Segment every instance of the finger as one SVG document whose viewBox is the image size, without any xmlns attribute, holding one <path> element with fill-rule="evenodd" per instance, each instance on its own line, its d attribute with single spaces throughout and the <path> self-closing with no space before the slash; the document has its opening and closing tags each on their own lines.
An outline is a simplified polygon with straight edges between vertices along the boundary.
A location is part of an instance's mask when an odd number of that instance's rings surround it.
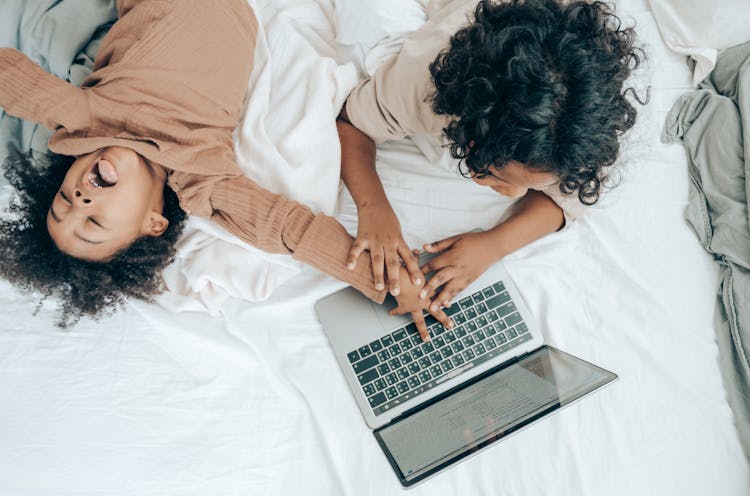
<svg viewBox="0 0 750 496">
<path fill-rule="evenodd" d="M 432 300 L 436 302 L 444 308 L 448 308 L 452 305 L 451 300 L 463 289 L 460 285 L 456 283 L 454 278 L 451 282 L 445 285 L 439 295 Z"/>
<path fill-rule="evenodd" d="M 423 281 L 423 275 L 418 264 L 418 260 L 408 248 L 405 244 L 402 244 L 399 250 L 399 254 L 404 262 L 406 268 L 411 277 L 412 281 L 416 286 L 420 286 Z"/>
<path fill-rule="evenodd" d="M 451 280 L 455 276 L 456 270 L 452 267 L 448 267 L 442 269 L 435 273 L 431 279 L 426 283 L 419 296 L 423 299 L 434 293 L 438 288 Z M 436 302 L 435 304 L 440 304 Z"/>
<path fill-rule="evenodd" d="M 371 247 L 370 251 L 372 266 L 374 280 L 376 289 L 380 291 L 385 288 L 384 281 L 384 258 L 382 248 L 381 246 L 374 248 Z"/>
<path fill-rule="evenodd" d="M 347 263 L 347 268 L 353 271 L 360 256 L 367 247 L 368 243 L 364 240 L 356 239 L 353 243 L 348 256 Z"/>
<path fill-rule="evenodd" d="M 435 307 L 431 306 L 430 310 L 430 314 L 434 317 L 447 329 L 452 329 L 454 325 L 453 321 L 450 318 L 439 306 Z"/>
<path fill-rule="evenodd" d="M 449 265 L 450 263 L 449 257 L 444 254 L 442 254 L 430 260 L 423 265 L 420 269 L 423 274 L 428 274 L 432 272 L 435 272 Z"/>
<path fill-rule="evenodd" d="M 431 253 L 435 253 L 443 251 L 453 245 L 453 244 L 461 235 L 458 235 L 447 238 L 431 243 L 424 245 L 424 250 Z"/>
<path fill-rule="evenodd" d="M 431 340 L 424 316 L 421 310 L 420 311 L 416 311 L 411 314 L 420 336 L 424 342 L 430 342 Z"/>
<path fill-rule="evenodd" d="M 393 296 L 397 296 L 400 292 L 399 280 L 400 264 L 398 252 L 394 249 L 390 249 L 386 254 L 386 267 L 390 290 L 390 292 Z"/>
</svg>

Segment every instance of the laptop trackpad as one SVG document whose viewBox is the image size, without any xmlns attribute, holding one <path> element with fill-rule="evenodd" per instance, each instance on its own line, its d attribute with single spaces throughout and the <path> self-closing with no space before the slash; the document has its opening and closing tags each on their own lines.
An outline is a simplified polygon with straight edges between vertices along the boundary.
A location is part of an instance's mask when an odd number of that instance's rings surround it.
<svg viewBox="0 0 750 496">
<path fill-rule="evenodd" d="M 397 302 L 389 293 L 383 303 L 384 304 L 378 304 L 374 302 L 370 302 L 376 315 L 382 327 L 386 330 L 392 330 L 412 322 L 410 314 L 392 316 L 388 313 L 397 307 Z"/>
</svg>

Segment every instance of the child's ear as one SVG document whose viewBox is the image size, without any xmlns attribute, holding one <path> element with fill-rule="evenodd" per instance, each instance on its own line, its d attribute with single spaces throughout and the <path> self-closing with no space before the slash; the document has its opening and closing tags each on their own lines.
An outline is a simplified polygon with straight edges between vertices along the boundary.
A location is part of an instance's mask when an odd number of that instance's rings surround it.
<svg viewBox="0 0 750 496">
<path fill-rule="evenodd" d="M 148 215 L 146 220 L 146 224 L 144 227 L 144 235 L 159 236 L 165 232 L 169 225 L 169 221 L 161 214 L 152 210 Z"/>
</svg>

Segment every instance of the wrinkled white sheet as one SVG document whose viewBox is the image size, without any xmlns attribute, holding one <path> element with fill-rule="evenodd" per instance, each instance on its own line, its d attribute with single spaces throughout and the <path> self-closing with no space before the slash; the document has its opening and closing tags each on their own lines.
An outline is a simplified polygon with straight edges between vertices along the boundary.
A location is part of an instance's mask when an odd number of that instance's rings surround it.
<svg viewBox="0 0 750 496">
<path fill-rule="evenodd" d="M 35 318 L 30 316 L 37 302 L 0 283 L 0 494 L 17 496 L 84 495 L 399 495 L 402 491 L 350 395 L 313 311 L 313 302 L 343 285 L 307 267 L 259 304 L 229 299 L 218 317 L 202 312 L 173 313 L 157 305 L 134 303 L 114 317 L 61 332 L 52 326 L 52 305 L 44 304 Z M 620 381 L 410 491 L 413 495 L 584 496 L 705 496 L 745 496 L 750 493 L 750 479 L 721 385 L 712 325 L 717 272 L 682 218 L 687 199 L 686 163 L 682 146 L 658 144 L 658 128 L 673 99 L 689 85 L 689 73 L 681 58 L 666 53 L 643 0 L 620 2 L 622 10 L 637 17 L 642 37 L 652 44 L 652 103 L 640 112 L 638 128 L 625 154 L 626 165 L 620 186 L 607 197 L 607 202 L 569 230 L 546 238 L 508 257 L 506 263 L 549 343 L 617 372 Z M 411 242 L 416 243 L 494 222 L 499 215 L 497 196 L 430 162 L 407 140 L 380 149 L 378 167 Z M 293 19 L 316 27 L 307 34 L 331 33 L 330 4 L 296 0 L 302 15 Z M 341 218 L 351 226 L 356 214 L 344 193 L 339 206 Z"/>
</svg>

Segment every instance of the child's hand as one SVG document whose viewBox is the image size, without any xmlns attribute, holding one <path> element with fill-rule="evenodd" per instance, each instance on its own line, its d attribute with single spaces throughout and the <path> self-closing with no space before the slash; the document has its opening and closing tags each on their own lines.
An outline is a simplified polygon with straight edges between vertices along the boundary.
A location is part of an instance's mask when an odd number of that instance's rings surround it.
<svg viewBox="0 0 750 496">
<path fill-rule="evenodd" d="M 425 250 L 431 253 L 444 252 L 421 267 L 423 274 L 435 273 L 421 291 L 420 296 L 425 298 L 436 292 L 439 287 L 443 286 L 442 290 L 430 306 L 430 312 L 434 311 L 442 306 L 448 308 L 451 304 L 451 299 L 475 280 L 497 260 L 490 237 L 484 232 L 472 232 L 458 235 L 424 246 Z"/>
<path fill-rule="evenodd" d="M 404 262 L 412 283 L 421 286 L 424 279 L 418 265 L 417 259 L 404 241 L 398 219 L 388 203 L 361 207 L 359 213 L 358 234 L 351 248 L 347 262 L 347 266 L 350 270 L 354 268 L 359 257 L 364 250 L 369 250 L 371 259 L 375 285 L 377 290 L 385 289 L 384 276 L 384 267 L 387 274 L 390 293 L 394 296 L 399 295 L 401 289 L 400 284 L 401 259 Z"/>
<path fill-rule="evenodd" d="M 391 315 L 410 313 L 417 327 L 417 329 L 423 341 L 430 342 L 429 332 L 425 321 L 425 317 L 422 310 L 425 310 L 432 306 L 430 300 L 419 296 L 423 283 L 412 284 L 409 280 L 408 274 L 404 273 L 402 276 L 405 282 L 402 287 L 400 293 L 396 298 L 399 306 L 391 311 Z M 450 330 L 454 325 L 452 321 L 439 306 L 434 310 L 428 311 L 443 325 Z"/>
</svg>

